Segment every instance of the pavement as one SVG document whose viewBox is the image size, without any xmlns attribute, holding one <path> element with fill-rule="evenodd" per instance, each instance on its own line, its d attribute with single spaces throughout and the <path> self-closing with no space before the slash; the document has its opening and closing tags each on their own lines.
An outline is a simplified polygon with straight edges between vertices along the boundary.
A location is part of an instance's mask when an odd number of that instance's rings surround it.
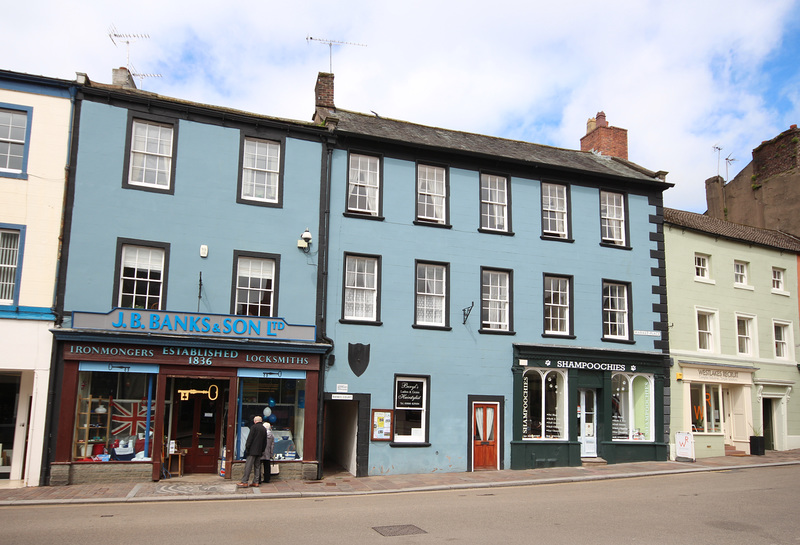
<svg viewBox="0 0 800 545">
<path fill-rule="evenodd" d="M 483 489 L 497 487 L 522 486 L 643 477 L 713 471 L 722 471 L 792 465 L 800 466 L 800 449 L 785 451 L 768 451 L 762 456 L 727 456 L 698 459 L 694 462 L 667 461 L 626 463 L 609 465 L 593 463 L 578 467 L 560 467 L 535 469 L 464 472 L 436 472 L 424 474 L 384 475 L 357 478 L 346 472 L 330 473 L 320 480 L 281 480 L 277 478 L 256 488 L 237 488 L 236 482 L 214 475 L 190 475 L 153 482 L 129 483 L 107 483 L 61 486 L 27 487 L 16 488 L 0 485 L 0 506 L 174 501 L 321 497 L 448 490 Z"/>
</svg>

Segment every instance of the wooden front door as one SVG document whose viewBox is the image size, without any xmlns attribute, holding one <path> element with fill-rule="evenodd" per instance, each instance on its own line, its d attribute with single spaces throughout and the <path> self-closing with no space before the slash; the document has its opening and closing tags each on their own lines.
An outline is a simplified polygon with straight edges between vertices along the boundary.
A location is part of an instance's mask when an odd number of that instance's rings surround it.
<svg viewBox="0 0 800 545">
<path fill-rule="evenodd" d="M 497 421 L 498 417 L 498 405 L 494 403 L 475 403 L 473 406 L 473 470 L 490 469 L 498 469 Z"/>
<path fill-rule="evenodd" d="M 220 452 L 221 428 L 218 424 L 222 421 L 222 396 L 218 394 L 223 390 L 221 381 L 202 379 L 176 379 L 174 438 L 178 443 L 178 448 L 185 453 L 184 468 L 185 473 L 215 473 Z M 187 399 L 181 400 L 180 390 L 194 390 L 207 393 L 189 393 Z"/>
</svg>

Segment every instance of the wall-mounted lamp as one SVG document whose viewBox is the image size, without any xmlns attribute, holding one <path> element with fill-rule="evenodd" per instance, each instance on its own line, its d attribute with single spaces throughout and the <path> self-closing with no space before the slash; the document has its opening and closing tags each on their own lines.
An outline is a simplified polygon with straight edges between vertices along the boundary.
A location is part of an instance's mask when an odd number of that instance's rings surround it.
<svg viewBox="0 0 800 545">
<path fill-rule="evenodd" d="M 311 249 L 309 247 L 312 241 L 312 235 L 307 227 L 304 232 L 301 234 L 300 238 L 297 242 L 297 247 L 303 250 L 304 253 L 308 253 Z"/>
</svg>

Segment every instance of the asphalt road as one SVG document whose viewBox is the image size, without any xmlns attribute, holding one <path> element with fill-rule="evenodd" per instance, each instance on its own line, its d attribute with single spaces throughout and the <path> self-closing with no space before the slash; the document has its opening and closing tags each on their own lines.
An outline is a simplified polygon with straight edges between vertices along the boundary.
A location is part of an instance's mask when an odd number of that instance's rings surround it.
<svg viewBox="0 0 800 545">
<path fill-rule="evenodd" d="M 64 505 L 0 508 L 0 545 L 50 544 L 173 545 L 184 543 L 218 545 L 279 544 L 380 544 L 469 543 L 494 545 L 498 543 L 685 544 L 800 544 L 800 465 L 551 485 L 303 499 L 259 499 L 215 501 L 156 502 L 131 504 Z"/>
</svg>

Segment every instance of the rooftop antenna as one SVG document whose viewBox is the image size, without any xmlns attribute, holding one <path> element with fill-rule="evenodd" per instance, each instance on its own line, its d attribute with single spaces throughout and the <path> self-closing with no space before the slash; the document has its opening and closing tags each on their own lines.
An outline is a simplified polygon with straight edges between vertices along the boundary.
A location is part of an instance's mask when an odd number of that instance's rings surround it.
<svg viewBox="0 0 800 545">
<path fill-rule="evenodd" d="M 729 180 L 728 176 L 728 168 L 730 167 L 731 163 L 736 161 L 737 159 L 731 157 L 732 153 L 727 156 L 725 160 L 726 162 L 726 184 Z"/>
<path fill-rule="evenodd" d="M 148 39 L 151 37 L 147 34 L 135 34 L 119 33 L 113 24 L 108 28 L 108 35 L 114 45 L 118 47 L 117 41 L 119 41 L 126 44 L 126 67 L 131 74 L 131 75 L 140 79 L 140 87 L 145 77 L 162 77 L 162 74 L 138 73 L 130 62 L 130 44 L 140 39 Z"/>
<path fill-rule="evenodd" d="M 720 153 L 723 148 L 721 147 L 717 144 L 713 145 L 713 149 L 717 154 L 718 158 L 718 162 L 717 177 L 719 177 L 720 173 Z"/>
<path fill-rule="evenodd" d="M 352 45 L 356 46 L 367 47 L 367 45 L 363 44 L 348 42 L 316 38 L 307 35 L 306 41 L 316 41 L 325 44 L 329 45 L 329 73 L 333 73 L 332 66 L 332 45 Z"/>
</svg>

